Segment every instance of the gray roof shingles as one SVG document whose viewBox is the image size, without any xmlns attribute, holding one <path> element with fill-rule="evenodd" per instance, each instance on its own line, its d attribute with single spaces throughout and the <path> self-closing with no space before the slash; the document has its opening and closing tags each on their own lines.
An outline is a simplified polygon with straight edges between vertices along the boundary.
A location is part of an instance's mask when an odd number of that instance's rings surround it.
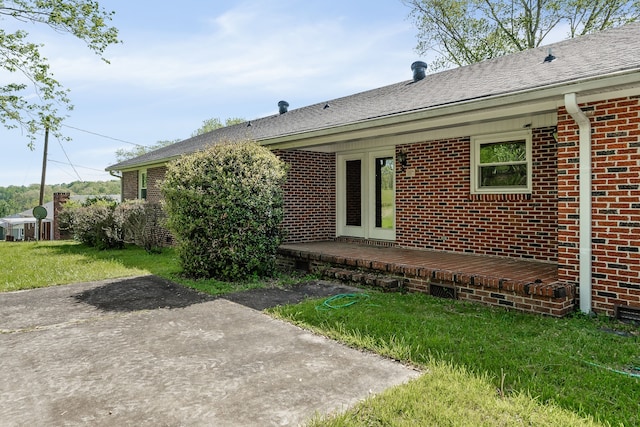
<svg viewBox="0 0 640 427">
<path fill-rule="evenodd" d="M 345 125 L 372 119 L 479 99 L 531 90 L 633 70 L 640 70 L 640 23 L 633 23 L 622 27 L 545 46 L 433 74 L 427 74 L 425 78 L 417 82 L 409 80 L 344 97 L 291 110 L 286 113 L 250 120 L 251 126 L 246 123 L 221 128 L 159 149 L 109 167 L 108 170 L 121 170 L 147 164 L 155 163 L 200 150 L 218 141 L 250 139 L 261 140 Z M 550 49 L 556 59 L 550 63 L 543 62 Z"/>
</svg>

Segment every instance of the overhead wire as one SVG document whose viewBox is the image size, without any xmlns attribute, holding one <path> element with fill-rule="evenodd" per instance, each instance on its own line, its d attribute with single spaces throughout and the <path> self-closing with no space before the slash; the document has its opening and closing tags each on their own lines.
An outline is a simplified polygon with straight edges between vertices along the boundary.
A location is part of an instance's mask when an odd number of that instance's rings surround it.
<svg viewBox="0 0 640 427">
<path fill-rule="evenodd" d="M 65 124 L 62 124 L 62 126 L 77 130 L 83 132 L 104 138 L 124 143 L 136 146 L 143 147 L 147 147 L 147 146 L 140 144 L 105 135 L 95 132 L 90 131 L 76 127 Z"/>
<path fill-rule="evenodd" d="M 64 154 L 68 162 L 68 163 L 72 168 L 76 175 L 80 181 L 83 181 L 76 168 L 72 162 L 71 161 L 66 151 L 59 138 L 58 139 L 58 143 Z"/>
<path fill-rule="evenodd" d="M 94 171 L 99 172 L 104 172 L 104 170 L 88 167 L 86 166 L 76 165 L 77 168 L 85 169 Z M 59 160 L 48 159 L 48 162 L 65 165 L 69 165 L 71 164 L 67 162 L 57 161 Z"/>
</svg>

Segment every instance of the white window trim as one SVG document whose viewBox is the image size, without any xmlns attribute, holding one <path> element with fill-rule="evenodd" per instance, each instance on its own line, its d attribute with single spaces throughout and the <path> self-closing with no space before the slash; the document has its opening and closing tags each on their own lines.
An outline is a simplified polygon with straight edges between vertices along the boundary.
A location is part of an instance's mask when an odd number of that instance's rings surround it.
<svg viewBox="0 0 640 427">
<path fill-rule="evenodd" d="M 471 194 L 530 194 L 532 191 L 532 165 L 532 135 L 531 130 L 517 131 L 473 136 L 471 139 L 471 151 L 470 172 Z M 482 188 L 479 177 L 480 155 L 480 145 L 488 143 L 496 143 L 509 141 L 513 140 L 525 140 L 526 144 L 527 168 L 527 183 L 526 187 L 490 187 Z"/>
<path fill-rule="evenodd" d="M 139 199 L 143 199 L 142 194 L 142 189 L 147 190 L 147 192 L 146 196 L 148 197 L 148 174 L 147 169 L 142 169 L 139 171 L 138 182 L 138 197 Z M 143 181 L 146 184 L 143 188 Z M 144 175 L 145 179 L 142 179 Z"/>
</svg>

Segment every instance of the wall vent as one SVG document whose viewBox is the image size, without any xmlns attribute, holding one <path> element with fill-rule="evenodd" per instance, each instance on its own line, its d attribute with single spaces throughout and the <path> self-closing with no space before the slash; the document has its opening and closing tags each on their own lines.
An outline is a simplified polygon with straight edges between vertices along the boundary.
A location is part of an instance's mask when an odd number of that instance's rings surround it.
<svg viewBox="0 0 640 427">
<path fill-rule="evenodd" d="M 438 284 L 431 283 L 429 286 L 429 291 L 431 296 L 434 296 L 439 298 L 452 299 L 457 299 L 457 296 L 455 287 Z"/>
<path fill-rule="evenodd" d="M 310 261 L 306 260 L 302 260 L 296 259 L 295 261 L 295 265 L 294 269 L 297 271 L 304 272 L 310 272 L 311 268 Z"/>
<path fill-rule="evenodd" d="M 640 324 L 640 307 L 620 306 L 615 306 L 615 316 L 618 320 L 629 323 L 635 323 Z"/>
</svg>

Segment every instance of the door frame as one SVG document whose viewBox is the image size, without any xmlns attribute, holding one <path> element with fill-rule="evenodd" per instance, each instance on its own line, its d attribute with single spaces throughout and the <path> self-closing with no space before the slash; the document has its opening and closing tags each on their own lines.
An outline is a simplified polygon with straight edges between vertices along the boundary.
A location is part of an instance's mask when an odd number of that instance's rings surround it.
<svg viewBox="0 0 640 427">
<path fill-rule="evenodd" d="M 336 199 L 337 203 L 336 226 L 337 235 L 342 236 L 394 241 L 396 237 L 395 210 L 396 185 L 395 162 L 395 147 L 380 150 L 343 153 L 337 155 L 337 162 Z M 394 190 L 393 194 L 394 206 L 393 214 L 394 218 L 393 229 L 383 229 L 375 227 L 375 195 L 376 189 L 375 170 L 375 158 L 388 157 L 393 158 L 394 170 Z M 361 160 L 361 226 L 346 226 L 346 161 Z"/>
</svg>

